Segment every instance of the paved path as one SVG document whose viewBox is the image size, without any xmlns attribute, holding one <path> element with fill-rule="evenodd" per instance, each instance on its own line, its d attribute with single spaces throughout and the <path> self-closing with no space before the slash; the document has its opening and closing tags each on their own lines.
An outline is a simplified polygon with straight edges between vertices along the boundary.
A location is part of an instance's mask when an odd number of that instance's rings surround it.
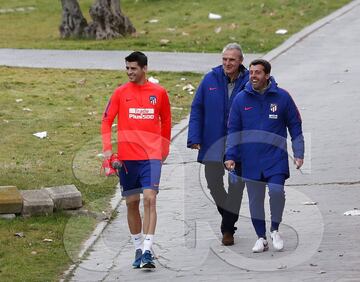
<svg viewBox="0 0 360 282">
<path fill-rule="evenodd" d="M 0 65 L 22 67 L 49 68 L 80 69 L 94 69 L 117 70 L 125 68 L 124 58 L 132 51 L 108 51 L 60 50 L 44 50 L 22 49 L 0 49 Z M 149 69 L 159 71 L 173 71 L 180 72 L 184 71 L 204 73 L 209 71 L 213 67 L 221 63 L 221 55 L 208 53 L 193 53 L 153 52 L 145 52 L 149 59 Z M 260 57 L 262 54 L 245 54 L 245 64 L 247 64 L 253 59 Z"/>
<path fill-rule="evenodd" d="M 172 143 L 171 154 L 163 169 L 161 190 L 158 200 L 158 226 L 154 249 L 157 260 L 157 270 L 150 273 L 130 268 L 134 252 L 129 237 L 126 221 L 126 211 L 123 203 L 117 207 L 118 216 L 103 231 L 85 259 L 74 269 L 72 281 L 170 281 L 229 281 L 250 279 L 256 281 L 360 281 L 360 245 L 358 241 L 360 230 L 360 216 L 343 216 L 344 212 L 355 208 L 360 209 L 360 166 L 358 162 L 360 155 L 360 99 L 358 81 L 360 74 L 360 1 L 354 1 L 328 18 L 315 24 L 316 28 L 303 31 L 265 57 L 272 60 L 273 73 L 280 85 L 291 92 L 302 113 L 307 147 L 307 153 L 303 173 L 292 170 L 292 178 L 287 182 L 287 199 L 281 231 L 285 239 L 285 250 L 279 253 L 272 250 L 262 254 L 251 254 L 251 248 L 256 238 L 249 219 L 247 197 L 244 198 L 234 246 L 226 247 L 220 245 L 219 223 L 220 219 L 205 186 L 203 168 L 195 162 L 195 152 L 185 149 L 186 131 L 180 132 Z M 317 205 L 304 205 L 305 202 L 317 202 Z"/>
<path fill-rule="evenodd" d="M 345 211 L 360 207 L 360 167 L 358 163 L 360 151 L 360 125 L 359 120 L 360 96 L 358 92 L 358 78 L 360 74 L 360 18 L 360 1 L 354 1 L 346 13 L 339 11 L 329 22 L 302 38 L 303 34 L 298 35 L 299 41 L 290 48 L 286 44 L 266 56 L 272 60 L 273 72 L 280 85 L 288 89 L 293 96 L 302 112 L 307 145 L 307 156 L 303 173 L 292 171 L 292 177 L 287 186 L 287 201 L 281 230 L 285 239 L 285 250 L 279 253 L 272 250 L 262 254 L 252 254 L 250 250 L 256 238 L 249 219 L 247 197 L 244 198 L 234 246 L 230 247 L 221 246 L 219 228 L 220 219 L 206 188 L 202 167 L 194 162 L 196 154 L 185 148 L 187 131 L 181 132 L 172 144 L 171 157 L 164 166 L 161 191 L 158 200 L 158 226 L 154 251 L 158 258 L 156 271 L 151 273 L 131 269 L 130 264 L 134 252 L 128 234 L 125 216 L 126 211 L 123 204 L 118 207 L 118 216 L 102 233 L 89 256 L 75 271 L 72 281 L 140 281 L 144 279 L 154 281 L 215 281 L 252 280 L 259 281 L 360 281 L 360 246 L 357 242 L 360 229 L 360 217 L 342 215 Z M 317 205 L 304 205 L 305 202 L 317 202 Z"/>
</svg>

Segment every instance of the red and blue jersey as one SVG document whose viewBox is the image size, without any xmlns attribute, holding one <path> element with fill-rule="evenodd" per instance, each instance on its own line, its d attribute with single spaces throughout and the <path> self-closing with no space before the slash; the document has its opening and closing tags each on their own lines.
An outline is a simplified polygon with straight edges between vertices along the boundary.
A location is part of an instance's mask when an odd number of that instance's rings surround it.
<svg viewBox="0 0 360 282">
<path fill-rule="evenodd" d="M 139 85 L 132 82 L 128 82 L 116 89 L 111 97 L 103 115 L 101 129 L 103 145 L 103 151 L 112 150 L 111 137 L 111 129 L 116 115 L 118 119 L 117 130 L 118 128 L 118 155 L 120 160 L 143 160 L 156 159 L 161 160 L 167 157 L 169 150 L 171 130 L 171 118 L 170 105 L 168 95 L 165 89 L 159 85 L 147 81 L 144 85 Z"/>
</svg>

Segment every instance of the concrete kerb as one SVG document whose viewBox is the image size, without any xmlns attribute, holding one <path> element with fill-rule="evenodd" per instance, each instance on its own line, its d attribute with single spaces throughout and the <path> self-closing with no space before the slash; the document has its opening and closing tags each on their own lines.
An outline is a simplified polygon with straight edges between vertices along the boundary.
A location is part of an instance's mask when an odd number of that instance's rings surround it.
<svg viewBox="0 0 360 282">
<path fill-rule="evenodd" d="M 323 18 L 293 35 L 278 47 L 265 54 L 262 58 L 270 61 L 274 60 L 281 55 L 308 36 L 330 22 L 341 16 L 345 14 L 355 7 L 360 4 L 360 0 L 355 0 L 327 16 Z M 86 253 L 96 242 L 101 234 L 105 229 L 108 225 L 109 221 L 101 221 L 97 226 L 94 231 L 89 238 L 84 244 L 79 254 L 79 262 L 77 262 L 73 265 L 63 274 L 65 278 L 60 281 L 66 281 L 70 278 L 72 274 L 76 269 L 79 263 L 84 257 Z M 188 116 L 172 128 L 172 141 L 184 131 L 188 126 L 189 116 Z M 116 189 L 116 192 L 114 196 L 111 200 L 111 207 L 112 211 L 116 210 L 123 200 L 120 194 L 120 189 Z"/>
</svg>

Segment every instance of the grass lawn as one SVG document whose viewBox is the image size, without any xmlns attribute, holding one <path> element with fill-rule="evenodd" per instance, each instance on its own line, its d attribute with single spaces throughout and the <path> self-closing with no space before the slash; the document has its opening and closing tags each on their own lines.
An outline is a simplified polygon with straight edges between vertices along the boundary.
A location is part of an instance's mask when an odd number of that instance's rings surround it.
<svg viewBox="0 0 360 282">
<path fill-rule="evenodd" d="M 111 93 L 118 84 L 127 81 L 124 73 L 116 71 L 75 71 L 0 67 L 0 185 L 14 185 L 21 189 L 30 189 L 74 183 L 82 193 L 86 208 L 97 213 L 107 209 L 109 200 L 114 193 L 116 178 L 106 179 L 98 175 L 101 161 L 95 156 L 102 151 L 99 133 L 101 114 Z M 351 0 L 276 0 L 260 1 L 230 0 L 226 1 L 214 0 L 188 0 L 178 1 L 156 0 L 121 0 L 123 12 L 132 20 L 138 32 L 136 37 L 106 41 L 84 40 L 60 40 L 58 30 L 61 17 L 61 1 L 37 0 L 0 0 L 0 48 L 85 49 L 168 51 L 218 52 L 227 42 L 236 41 L 242 44 L 245 52 L 263 53 L 272 49 L 296 32 L 349 2 Z M 56 281 L 61 273 L 73 262 L 80 245 L 96 224 L 95 218 L 83 216 L 71 216 L 61 213 L 57 213 L 51 216 L 26 219 L 18 218 L 12 221 L 0 220 L 0 281 Z M 148 73 L 157 78 L 169 90 L 174 123 L 187 115 L 193 96 L 182 90 L 183 85 L 190 83 L 196 87 L 201 78 L 201 74 L 179 73 L 158 73 Z M 80 0 L 84 16 L 89 19 L 88 10 L 93 0 Z M 48 138 L 39 140 L 33 133 L 47 130 Z M 208 20 L 209 12 L 222 15 L 222 20 Z M 288 29 L 288 34 L 275 36 L 275 31 L 281 28 Z M 171 40 L 166 46 L 161 46 L 160 39 Z M 22 232 L 25 237 L 17 237 L 13 234 Z M 52 243 L 43 241 L 52 238 Z M 150 23 L 155 18 L 158 23 Z"/>
<path fill-rule="evenodd" d="M 107 41 L 85 40 L 63 40 L 59 39 L 58 27 L 61 20 L 61 6 L 60 1 L 39 0 L 0 0 L 0 9 L 6 9 L 26 8 L 25 11 L 0 13 L 0 48 L 87 49 L 144 50 L 209 52 L 218 52 L 226 43 L 235 41 L 240 43 L 243 47 L 245 52 L 254 53 L 264 53 L 277 46 L 291 35 L 349 2 L 351 0 L 321 0 L 317 1 L 301 0 L 255 0 L 251 1 L 245 0 L 185 0 L 179 1 L 157 0 L 125 0 L 121 1 L 123 12 L 130 18 L 137 30 L 137 36 Z M 84 16 L 90 21 L 88 11 L 93 0 L 81 0 L 80 2 Z M 222 15 L 222 20 L 211 20 L 207 18 L 210 12 Z M 275 31 L 279 29 L 287 29 L 288 33 L 284 35 L 276 35 Z M 161 46 L 160 39 L 167 39 L 171 41 L 165 46 Z M 151 24 L 151 20 L 159 21 Z M 32 10 L 28 10 L 29 6 Z"/>
<path fill-rule="evenodd" d="M 99 134 L 101 115 L 111 94 L 116 86 L 127 81 L 124 72 L 114 71 L 85 71 L 14 68 L 0 67 L 0 122 L 1 134 L 0 145 L 0 185 L 14 185 L 21 189 L 32 189 L 67 184 L 75 184 L 82 193 L 86 209 L 97 212 L 106 211 L 110 197 L 114 194 L 117 178 L 106 179 L 98 175 L 102 161 L 95 156 L 101 152 L 101 140 Z M 52 216 L 26 219 L 18 218 L 12 221 L 0 220 L 0 281 L 55 281 L 76 256 L 79 245 L 95 226 L 96 220 L 91 217 L 81 216 L 71 216 L 57 213 Z M 181 88 L 188 82 L 196 86 L 201 78 L 201 74 L 149 72 L 149 74 L 159 79 L 161 84 L 169 90 L 174 122 L 177 122 L 189 112 L 189 105 L 193 97 Z M 48 131 L 48 139 L 39 139 L 31 134 L 41 131 Z M 13 235 L 19 232 L 25 233 L 24 239 Z M 42 242 L 46 238 L 54 240 L 52 242 Z"/>
</svg>

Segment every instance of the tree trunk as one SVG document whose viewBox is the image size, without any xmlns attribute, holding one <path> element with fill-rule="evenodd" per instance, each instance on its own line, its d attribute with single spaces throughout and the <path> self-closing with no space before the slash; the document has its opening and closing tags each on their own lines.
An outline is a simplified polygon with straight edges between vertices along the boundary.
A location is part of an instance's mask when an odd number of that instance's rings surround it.
<svg viewBox="0 0 360 282">
<path fill-rule="evenodd" d="M 82 37 L 84 34 L 84 29 L 88 26 L 87 22 L 82 13 L 77 0 L 61 0 L 62 8 L 63 12 L 62 13 L 62 22 L 59 28 L 60 32 L 60 36 L 63 38 L 76 37 Z"/>
<path fill-rule="evenodd" d="M 96 0 L 89 10 L 90 15 L 93 21 L 85 30 L 85 36 L 90 38 L 103 39 L 107 39 L 119 37 L 122 37 L 126 35 L 135 33 L 136 31 L 135 27 L 132 24 L 128 17 L 123 14 L 120 7 L 120 0 Z"/>
</svg>

